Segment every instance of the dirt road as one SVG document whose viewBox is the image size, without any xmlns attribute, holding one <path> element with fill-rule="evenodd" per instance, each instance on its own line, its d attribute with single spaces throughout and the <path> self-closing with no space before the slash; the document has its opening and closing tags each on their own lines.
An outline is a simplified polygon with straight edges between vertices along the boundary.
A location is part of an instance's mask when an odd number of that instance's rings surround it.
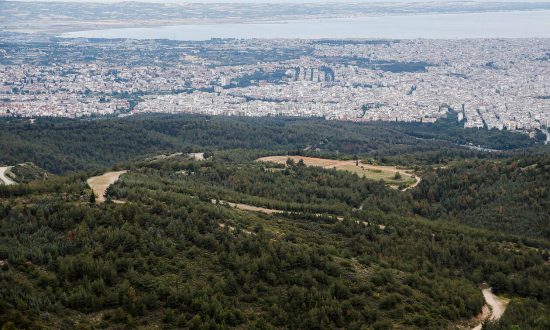
<svg viewBox="0 0 550 330">
<path fill-rule="evenodd" d="M 414 177 L 415 181 L 415 183 L 401 190 L 402 191 L 406 191 L 415 187 L 421 182 L 421 178 L 415 175 Z"/>
<path fill-rule="evenodd" d="M 284 213 L 286 211 L 272 209 L 268 209 L 266 208 L 249 205 L 248 204 L 234 203 L 221 200 L 218 201 L 214 199 L 212 199 L 212 203 L 214 204 L 218 203 L 224 205 L 228 205 L 228 206 L 242 210 L 248 211 L 257 212 L 268 214 L 280 213 Z"/>
<path fill-rule="evenodd" d="M 211 201 L 213 204 L 217 204 L 229 206 L 235 208 L 246 211 L 257 212 L 268 214 L 284 213 L 286 212 L 298 214 L 302 212 L 285 211 L 273 209 L 269 209 L 246 204 L 228 202 L 226 201 L 213 199 Z M 369 226 L 370 224 L 364 221 L 356 221 L 357 223 L 362 224 Z M 340 216 L 336 216 L 337 221 L 344 221 L 344 217 Z M 382 231 L 387 227 L 380 223 L 378 226 Z M 319 217 L 324 215 L 320 213 L 314 214 Z"/>
<path fill-rule="evenodd" d="M 482 290 L 482 292 L 484 297 L 487 303 L 491 308 L 492 312 L 489 320 L 497 320 L 501 318 L 505 311 L 510 300 L 503 298 L 499 297 L 493 294 L 491 289 L 490 288 Z"/>
<path fill-rule="evenodd" d="M 481 322 L 475 327 L 471 330 L 481 330 L 483 321 L 487 320 L 494 321 L 498 320 L 501 318 L 505 311 L 510 300 L 503 298 L 499 297 L 493 294 L 491 288 L 486 288 L 481 291 L 487 304 L 483 307 L 482 312 L 478 318 Z"/>
<path fill-rule="evenodd" d="M 106 191 L 110 185 L 115 183 L 123 173 L 124 175 L 127 171 L 125 169 L 124 171 L 108 172 L 100 176 L 92 177 L 87 180 L 87 183 L 97 196 L 96 203 L 101 203 L 105 202 L 105 195 Z"/>
<path fill-rule="evenodd" d="M 1 180 L 3 184 L 8 185 L 13 185 L 17 183 L 11 179 L 8 177 L 7 177 L 6 173 L 11 167 L 12 166 L 8 166 L 6 167 L 0 167 L 0 182 Z"/>
</svg>

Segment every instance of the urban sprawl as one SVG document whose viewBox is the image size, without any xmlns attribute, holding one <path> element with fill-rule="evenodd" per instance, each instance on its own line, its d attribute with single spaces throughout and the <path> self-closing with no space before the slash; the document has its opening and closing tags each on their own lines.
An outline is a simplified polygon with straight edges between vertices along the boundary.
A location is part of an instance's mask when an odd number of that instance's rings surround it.
<svg viewBox="0 0 550 330">
<path fill-rule="evenodd" d="M 537 129 L 545 131 L 550 122 L 550 39 L 412 40 L 215 40 L 200 42 L 188 42 L 161 40 L 97 40 L 55 38 L 46 42 L 3 42 L 0 46 L 0 116 L 39 117 L 125 116 L 142 113 L 190 113 L 235 116 L 311 116 L 350 121 L 401 121 L 432 122 L 453 112 L 465 127 L 516 130 L 532 133 Z"/>
</svg>

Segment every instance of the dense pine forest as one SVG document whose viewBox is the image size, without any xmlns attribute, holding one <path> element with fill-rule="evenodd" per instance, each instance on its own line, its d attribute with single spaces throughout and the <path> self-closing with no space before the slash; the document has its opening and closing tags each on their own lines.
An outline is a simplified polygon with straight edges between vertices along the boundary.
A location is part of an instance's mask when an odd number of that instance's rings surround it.
<svg viewBox="0 0 550 330">
<path fill-rule="evenodd" d="M 550 153 L 539 141 L 513 132 L 465 131 L 458 135 L 450 119 L 434 125 L 386 123 L 346 123 L 309 119 L 277 118 L 254 119 L 189 116 L 151 116 L 110 120 L 39 119 L 35 124 L 15 119 L 0 122 L 0 164 L 35 163 L 12 168 L 19 184 L 0 188 L 0 326 L 7 329 L 176 328 L 207 329 L 243 328 L 348 329 L 472 329 L 485 302 L 479 286 L 489 285 L 496 294 L 511 301 L 501 320 L 484 324 L 485 329 L 550 329 Z M 423 179 L 418 186 L 405 191 L 389 188 L 384 182 L 365 179 L 349 172 L 305 166 L 300 163 L 277 164 L 256 162 L 257 157 L 275 154 L 299 154 L 330 158 L 357 159 L 377 164 L 406 165 Z M 107 190 L 107 202 L 98 205 L 86 180 L 107 170 L 128 170 Z M 487 152 L 462 147 L 470 143 L 501 151 Z M 188 159 L 187 152 L 205 152 L 206 160 Z"/>
<path fill-rule="evenodd" d="M 374 158 L 381 162 L 406 165 L 417 164 L 436 164 L 464 158 L 487 158 L 491 153 L 467 149 L 461 145 L 473 144 L 502 151 L 497 156 L 518 152 L 538 153 L 542 143 L 523 134 L 492 130 L 464 129 L 456 122 L 449 118 L 436 125 L 413 123 L 360 123 L 329 121 L 320 119 L 284 118 L 211 117 L 188 115 L 173 116 L 165 115 L 150 115 L 111 119 L 81 120 L 39 118 L 33 124 L 27 119 L 0 119 L 0 163 L 11 164 L 32 162 L 44 169 L 56 174 L 93 168 L 101 168 L 122 161 L 135 159 L 146 154 L 156 155 L 160 153 L 187 150 L 216 151 L 241 148 L 247 151 L 241 159 L 253 159 L 260 153 L 270 154 L 274 151 L 281 153 L 307 153 L 330 158 L 358 155 Z"/>
<path fill-rule="evenodd" d="M 438 169 L 427 174 L 423 179 L 418 188 L 413 191 L 416 202 L 416 212 L 427 217 L 436 218 L 443 216 L 453 217 L 466 224 L 542 238 L 550 241 L 550 157 L 546 155 L 537 157 L 515 157 L 494 161 L 463 161 L 452 166 Z"/>
</svg>

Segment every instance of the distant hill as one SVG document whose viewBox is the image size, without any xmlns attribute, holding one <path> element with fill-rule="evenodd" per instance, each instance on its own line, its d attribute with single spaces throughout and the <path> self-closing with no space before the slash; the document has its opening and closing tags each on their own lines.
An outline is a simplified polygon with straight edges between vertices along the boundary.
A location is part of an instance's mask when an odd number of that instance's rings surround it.
<svg viewBox="0 0 550 330">
<path fill-rule="evenodd" d="M 445 163 L 454 159 L 498 157 L 511 152 L 524 152 L 528 148 L 543 148 L 538 141 L 519 133 L 461 128 L 449 122 L 435 125 L 408 123 L 387 123 L 379 122 L 361 123 L 330 121 L 314 118 L 240 118 L 188 115 L 142 115 L 120 119 L 79 120 L 39 118 L 34 125 L 25 120 L 0 118 L 0 162 L 9 164 L 31 162 L 55 174 L 88 169 L 97 169 L 122 161 L 131 160 L 147 154 L 152 156 L 175 151 L 246 149 L 242 156 L 252 160 L 262 155 L 272 155 L 273 151 L 329 158 L 361 156 L 365 158 L 373 157 L 384 163 L 398 164 L 406 166 Z M 459 145 L 470 143 L 504 151 L 496 154 L 472 150 Z"/>
</svg>

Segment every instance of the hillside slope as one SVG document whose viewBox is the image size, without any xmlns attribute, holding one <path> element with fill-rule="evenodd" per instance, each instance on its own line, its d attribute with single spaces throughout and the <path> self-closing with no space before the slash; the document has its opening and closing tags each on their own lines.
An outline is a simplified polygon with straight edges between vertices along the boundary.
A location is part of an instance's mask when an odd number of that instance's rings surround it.
<svg viewBox="0 0 550 330">
<path fill-rule="evenodd" d="M 495 161 L 465 161 L 458 164 L 427 173 L 413 194 L 416 200 L 415 210 L 419 214 L 433 218 L 450 217 L 465 224 L 550 240 L 550 155 L 519 158 L 514 157 Z"/>
<path fill-rule="evenodd" d="M 206 161 L 191 161 L 183 157 L 126 163 L 127 171 L 107 192 L 111 198 L 125 203 L 90 204 L 87 176 L 79 174 L 53 178 L 43 182 L 0 188 L 0 295 L 0 324 L 12 324 L 18 327 L 62 328 L 89 327 L 111 328 L 153 326 L 168 328 L 251 328 L 342 328 L 359 329 L 365 325 L 374 328 L 439 329 L 467 323 L 480 312 L 484 300 L 478 285 L 486 281 L 499 293 L 531 299 L 543 306 L 550 304 L 549 242 L 519 238 L 444 222 L 435 222 L 418 217 L 406 206 L 412 203 L 410 194 L 386 188 L 383 183 L 361 179 L 350 173 L 294 165 L 281 171 L 271 171 L 255 161 L 225 161 L 227 152 Z M 280 208 L 289 212 L 268 215 L 213 203 L 213 199 Z"/>
</svg>

